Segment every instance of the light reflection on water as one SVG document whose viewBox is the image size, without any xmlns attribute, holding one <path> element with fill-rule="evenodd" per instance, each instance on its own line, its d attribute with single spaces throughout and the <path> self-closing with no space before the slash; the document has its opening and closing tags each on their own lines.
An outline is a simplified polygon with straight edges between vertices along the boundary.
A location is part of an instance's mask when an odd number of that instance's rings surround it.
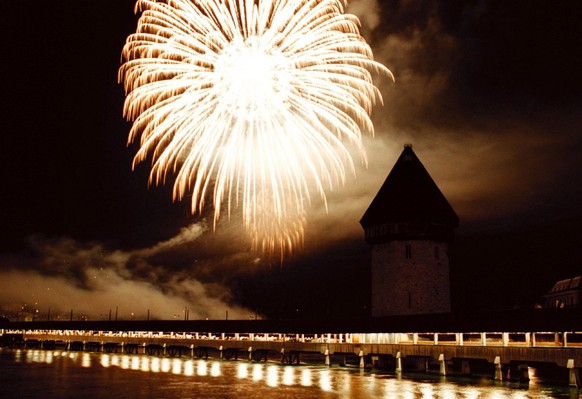
<svg viewBox="0 0 582 399">
<path fill-rule="evenodd" d="M 236 398 L 262 398 L 268 394 L 271 399 L 300 397 L 307 398 L 434 399 L 536 399 L 556 398 L 581 399 L 580 391 L 571 388 L 541 387 L 536 384 L 528 389 L 516 389 L 510 385 L 490 381 L 480 385 L 473 381 L 458 381 L 448 378 L 423 378 L 419 380 L 412 380 L 391 375 L 377 375 L 358 370 L 349 370 L 319 366 L 293 366 L 274 363 L 251 363 L 243 361 L 231 361 L 159 357 L 136 355 L 35 350 L 0 350 L 0 371 L 8 370 L 12 367 L 27 367 L 27 376 L 34 365 L 46 365 L 43 376 L 52 371 L 60 376 L 54 380 L 61 381 L 69 390 L 76 385 L 66 381 L 68 374 L 76 373 L 74 378 L 99 379 L 101 374 L 109 370 L 115 372 L 116 378 L 127 380 L 125 384 L 142 384 L 146 381 L 154 385 L 148 392 L 147 397 L 181 398 L 199 397 L 203 391 L 205 399 L 221 398 L 236 385 Z M 96 391 L 94 396 L 89 396 L 84 392 L 71 393 L 70 397 L 103 397 Z M 130 388 L 127 396 L 115 395 L 119 398 L 133 398 L 135 393 Z M 156 394 L 156 389 L 164 389 L 163 394 Z M 26 397 L 19 392 L 12 397 Z M 159 376 L 153 381 L 148 376 Z M 42 397 L 51 398 L 50 392 Z M 79 370 L 86 370 L 83 375 Z"/>
</svg>

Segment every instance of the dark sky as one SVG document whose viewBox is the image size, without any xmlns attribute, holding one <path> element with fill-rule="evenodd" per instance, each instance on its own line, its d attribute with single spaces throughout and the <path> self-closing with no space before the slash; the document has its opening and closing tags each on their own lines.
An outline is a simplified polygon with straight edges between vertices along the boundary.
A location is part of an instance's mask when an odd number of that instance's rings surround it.
<svg viewBox="0 0 582 399">
<path fill-rule="evenodd" d="M 358 314 L 368 306 L 368 251 L 358 222 L 406 143 L 412 143 L 417 154 L 461 218 L 451 266 L 454 308 L 530 306 L 556 279 L 582 273 L 581 199 L 582 53 L 581 3 L 576 1 L 351 1 L 349 10 L 362 20 L 362 34 L 372 47 L 376 59 L 392 70 L 396 81 L 378 80 L 385 104 L 374 111 L 375 137 L 365 139 L 369 162 L 346 186 L 328 194 L 329 211 L 316 201 L 308 217 L 305 247 L 281 265 L 250 252 L 236 224 L 222 221 L 214 234 L 203 216 L 190 216 L 190 203 L 172 203 L 170 187 L 148 188 L 148 164 L 130 170 L 136 145 L 126 147 L 129 124 L 122 119 L 123 89 L 117 82 L 121 48 L 138 21 L 130 0 L 74 1 L 17 0 L 0 2 L 0 97 L 1 143 L 0 172 L 3 187 L 0 199 L 0 285 L 18 287 L 0 296 L 0 308 L 9 310 L 22 303 L 37 303 L 42 310 L 51 305 L 69 309 L 100 295 L 104 310 L 126 300 L 120 294 L 130 292 L 143 299 L 138 310 L 157 307 L 164 318 L 190 305 L 200 317 L 223 315 L 225 306 L 242 315 L 254 311 L 276 317 Z M 38 294 L 41 289 L 59 294 Z M 88 306 L 86 312 L 102 312 Z"/>
</svg>

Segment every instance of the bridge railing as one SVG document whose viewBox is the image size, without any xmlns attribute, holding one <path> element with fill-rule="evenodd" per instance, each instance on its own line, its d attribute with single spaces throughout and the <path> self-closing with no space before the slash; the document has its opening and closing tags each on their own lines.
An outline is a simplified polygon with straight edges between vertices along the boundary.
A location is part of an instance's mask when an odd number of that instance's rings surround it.
<svg viewBox="0 0 582 399">
<path fill-rule="evenodd" d="M 215 340 L 269 342 L 332 343 L 367 344 L 433 345 L 469 346 L 538 347 L 582 347 L 582 332 L 578 331 L 564 332 L 523 332 L 519 333 L 493 332 L 445 333 L 372 333 L 320 334 L 284 334 L 262 333 L 231 333 L 197 332 L 104 331 L 68 330 L 33 330 L 1 329 L 0 334 L 22 334 L 26 339 L 41 336 L 51 336 L 55 339 L 73 340 L 77 337 L 92 337 L 97 341 L 106 337 L 162 339 L 177 340 Z"/>
</svg>

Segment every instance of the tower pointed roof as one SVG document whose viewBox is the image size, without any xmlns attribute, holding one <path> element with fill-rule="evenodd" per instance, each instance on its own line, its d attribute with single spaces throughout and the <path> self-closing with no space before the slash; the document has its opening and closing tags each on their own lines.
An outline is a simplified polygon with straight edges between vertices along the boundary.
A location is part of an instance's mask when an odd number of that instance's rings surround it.
<svg viewBox="0 0 582 399">
<path fill-rule="evenodd" d="M 365 229 L 374 226 L 397 223 L 431 223 L 453 227 L 457 227 L 459 223 L 459 218 L 414 152 L 411 145 L 405 145 L 404 149 L 373 201 L 361 219 L 360 223 Z"/>
</svg>

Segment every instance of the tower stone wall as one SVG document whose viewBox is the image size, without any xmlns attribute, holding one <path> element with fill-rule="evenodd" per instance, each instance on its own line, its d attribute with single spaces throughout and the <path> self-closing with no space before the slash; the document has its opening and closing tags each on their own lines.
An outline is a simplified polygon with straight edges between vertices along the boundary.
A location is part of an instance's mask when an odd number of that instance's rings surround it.
<svg viewBox="0 0 582 399">
<path fill-rule="evenodd" d="M 372 317 L 378 317 L 388 315 L 402 315 L 432 313 L 447 313 L 451 311 L 450 304 L 450 293 L 448 247 L 446 242 L 427 240 L 395 240 L 384 243 L 373 245 L 371 258 L 372 276 Z"/>
<path fill-rule="evenodd" d="M 364 229 L 366 241 L 371 245 L 372 309 L 372 316 L 377 317 L 396 315 L 447 313 L 451 311 L 448 245 L 454 238 L 454 231 L 460 220 L 409 145 L 404 150 L 360 222 Z"/>
</svg>

